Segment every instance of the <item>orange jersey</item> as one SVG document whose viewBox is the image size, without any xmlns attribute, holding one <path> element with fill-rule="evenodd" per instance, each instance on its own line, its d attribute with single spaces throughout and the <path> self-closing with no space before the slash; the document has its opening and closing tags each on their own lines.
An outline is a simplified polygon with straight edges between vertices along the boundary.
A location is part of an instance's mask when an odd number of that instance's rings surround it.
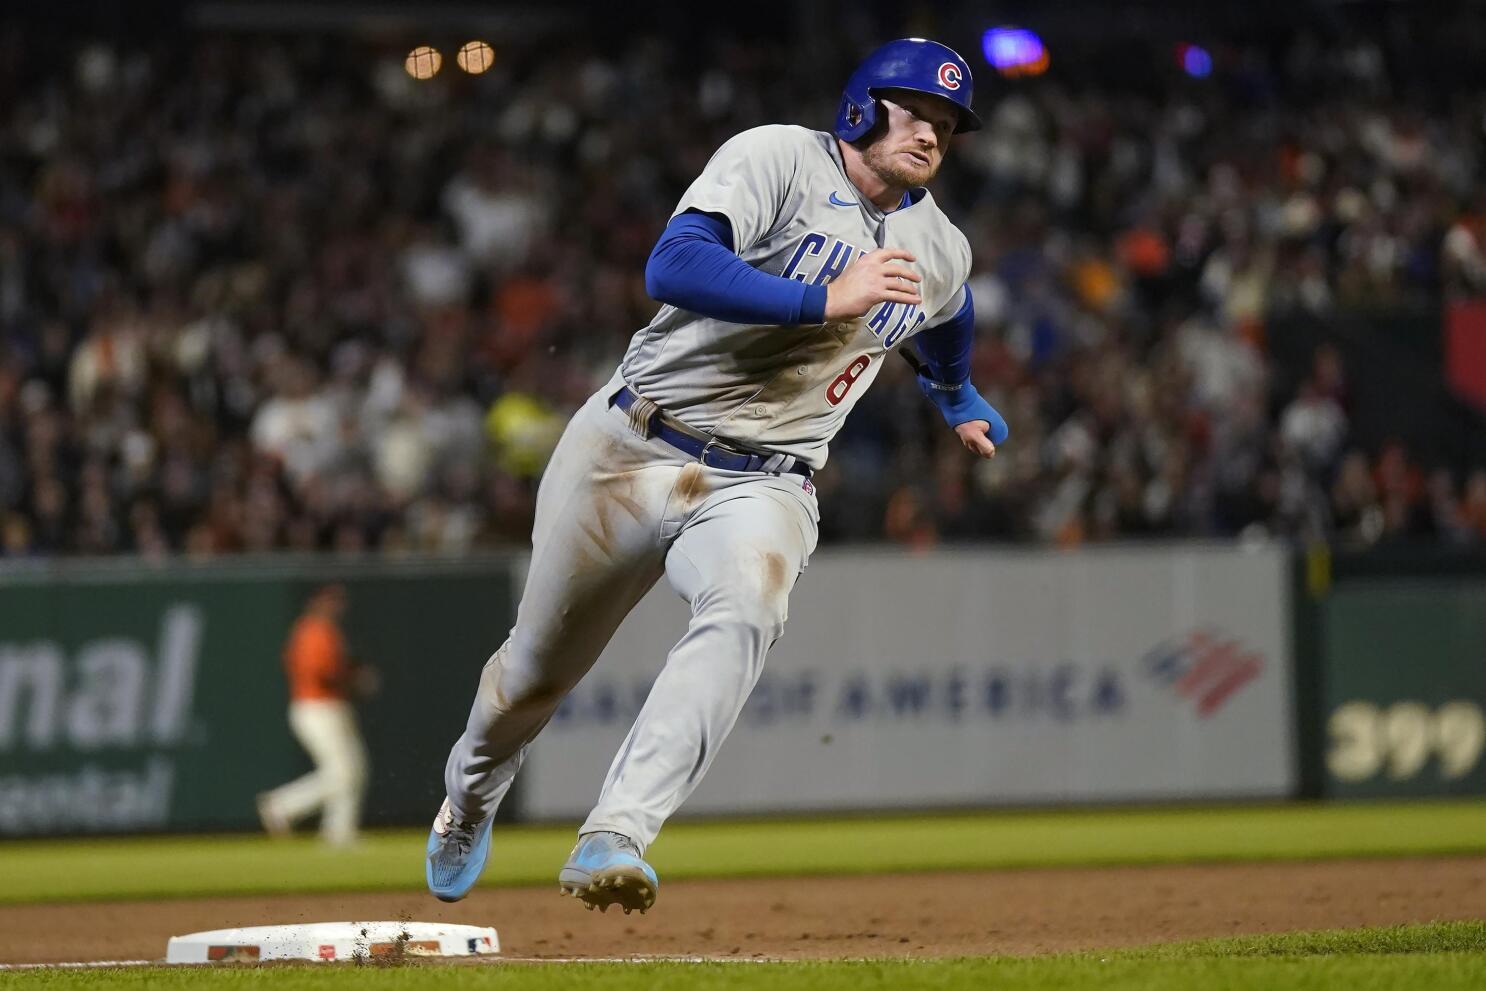
<svg viewBox="0 0 1486 991">
<path fill-rule="evenodd" d="M 342 635 L 333 622 L 320 616 L 306 615 L 298 620 L 291 633 L 283 655 L 289 682 L 291 700 L 299 701 L 308 700 L 347 699 L 350 669 Z"/>
</svg>

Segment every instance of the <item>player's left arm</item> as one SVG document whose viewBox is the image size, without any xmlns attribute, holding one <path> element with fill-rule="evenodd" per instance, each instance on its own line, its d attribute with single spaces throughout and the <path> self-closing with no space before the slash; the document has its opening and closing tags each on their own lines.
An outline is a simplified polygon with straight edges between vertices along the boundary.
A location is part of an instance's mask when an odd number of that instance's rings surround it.
<svg viewBox="0 0 1486 991">
<path fill-rule="evenodd" d="M 956 296 L 957 300 L 963 293 L 963 301 L 948 319 L 927 328 L 912 339 L 918 355 L 916 359 L 905 351 L 904 355 L 914 367 L 921 391 L 933 403 L 970 451 L 984 458 L 994 457 L 997 445 L 1004 443 L 1010 432 L 1004 419 L 978 392 L 970 381 L 970 361 L 974 335 L 973 297 L 967 283 Z"/>
</svg>

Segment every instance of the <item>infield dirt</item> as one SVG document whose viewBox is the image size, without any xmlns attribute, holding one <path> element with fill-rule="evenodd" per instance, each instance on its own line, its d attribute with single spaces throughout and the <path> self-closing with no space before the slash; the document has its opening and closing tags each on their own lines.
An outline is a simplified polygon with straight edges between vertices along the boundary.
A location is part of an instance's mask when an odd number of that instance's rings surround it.
<svg viewBox="0 0 1486 991">
<path fill-rule="evenodd" d="M 170 935 L 232 926 L 374 918 L 456 922 L 496 926 L 506 958 L 596 958 L 693 955 L 796 959 L 877 956 L 1026 955 L 1243 934 L 1486 918 L 1486 857 L 1025 870 L 930 874 L 664 882 L 657 907 L 647 915 L 591 912 L 557 893 L 557 886 L 477 889 L 465 902 L 446 906 L 421 893 L 377 893 L 0 906 L 0 963 L 161 959 Z"/>
</svg>

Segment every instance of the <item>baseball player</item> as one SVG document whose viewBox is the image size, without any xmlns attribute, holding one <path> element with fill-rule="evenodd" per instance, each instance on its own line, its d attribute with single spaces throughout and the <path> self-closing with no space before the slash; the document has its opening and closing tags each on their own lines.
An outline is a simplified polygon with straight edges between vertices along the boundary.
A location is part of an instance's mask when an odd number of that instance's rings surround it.
<svg viewBox="0 0 1486 991">
<path fill-rule="evenodd" d="M 289 835 L 295 821 L 322 810 L 321 836 L 331 846 L 348 847 L 356 844 L 367 779 L 368 754 L 357 725 L 353 703 L 355 696 L 371 694 L 376 680 L 372 669 L 352 661 L 340 626 L 348 604 L 344 586 L 332 584 L 316 589 L 293 628 L 283 654 L 290 692 L 289 723 L 294 735 L 314 761 L 313 771 L 257 797 L 257 809 L 265 830 L 275 836 Z"/>
<path fill-rule="evenodd" d="M 904 38 L 869 54 L 847 82 L 834 134 L 778 124 L 745 131 L 723 144 L 682 198 L 646 265 L 647 290 L 664 306 L 633 338 L 616 373 L 575 413 L 553 455 L 539 488 L 529 573 L 511 634 L 484 666 L 466 728 L 447 759 L 446 797 L 427 840 L 426 877 L 431 893 L 448 902 L 465 897 L 488 859 L 492 818 L 530 745 L 566 694 L 590 668 L 624 617 L 663 574 L 690 606 L 691 618 L 621 748 L 559 880 L 561 890 L 596 908 L 649 909 L 659 881 L 642 856 L 664 823 L 700 782 L 739 714 L 786 619 L 789 593 L 817 544 L 818 511 L 811 476 L 826 460 L 828 443 L 891 354 L 914 346 L 920 387 L 971 451 L 989 459 L 1008 431 L 967 379 L 973 322 L 969 246 L 923 186 L 938 170 L 953 135 L 981 126 L 971 108 L 972 74 L 959 54 L 933 41 Z"/>
</svg>

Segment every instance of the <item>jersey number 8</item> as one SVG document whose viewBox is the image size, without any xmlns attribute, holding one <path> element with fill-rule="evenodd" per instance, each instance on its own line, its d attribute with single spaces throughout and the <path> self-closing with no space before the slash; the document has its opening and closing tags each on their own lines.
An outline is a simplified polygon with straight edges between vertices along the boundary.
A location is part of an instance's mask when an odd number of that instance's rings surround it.
<svg viewBox="0 0 1486 991">
<path fill-rule="evenodd" d="M 833 407 L 839 405 L 854 384 L 870 364 L 871 358 L 866 355 L 858 355 L 842 373 L 832 380 L 827 389 L 826 396 L 827 402 Z"/>
</svg>

